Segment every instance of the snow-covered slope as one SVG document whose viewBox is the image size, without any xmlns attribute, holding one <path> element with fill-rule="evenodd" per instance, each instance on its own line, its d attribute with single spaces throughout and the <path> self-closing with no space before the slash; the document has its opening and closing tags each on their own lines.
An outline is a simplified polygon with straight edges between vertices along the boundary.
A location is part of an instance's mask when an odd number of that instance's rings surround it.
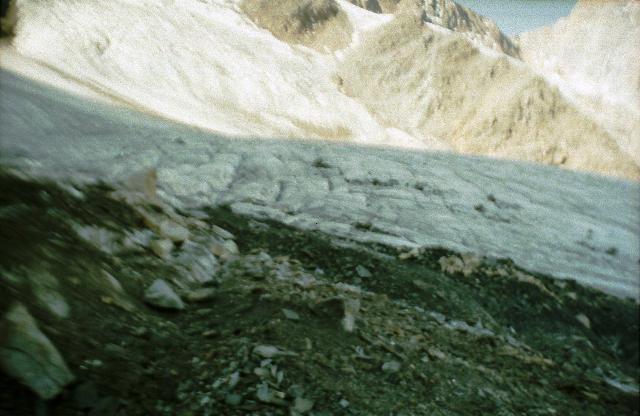
<svg viewBox="0 0 640 416">
<path fill-rule="evenodd" d="M 228 204 L 237 212 L 270 218 L 303 228 L 321 230 L 337 236 L 403 247 L 441 246 L 460 251 L 512 258 L 518 265 L 558 277 L 571 278 L 619 296 L 639 297 L 640 249 L 640 188 L 638 184 L 528 164 L 472 157 L 314 142 L 246 140 L 210 134 L 115 107 L 78 99 L 0 70 L 0 165 L 13 165 L 44 176 L 91 179 L 98 178 L 108 182 L 123 179 L 145 168 L 156 167 L 161 196 L 167 201 L 185 206 Z"/>
<path fill-rule="evenodd" d="M 580 109 L 591 116 L 611 132 L 613 137 L 617 138 L 621 147 L 640 163 L 640 2 L 629 0 L 580 0 L 569 16 L 550 26 L 520 36 L 522 59 L 558 86 L 577 103 Z"/>
<path fill-rule="evenodd" d="M 385 131 L 361 105 L 337 91 L 331 77 L 333 61 L 303 48 L 296 49 L 258 28 L 238 11 L 237 5 L 231 1 L 183 1 L 179 3 L 153 0 L 131 1 L 78 1 L 18 2 L 19 20 L 12 44 L 20 54 L 49 66 L 109 96 L 115 96 L 135 107 L 186 123 L 230 134 L 253 134 L 263 136 L 317 138 L 379 142 L 385 140 Z"/>
<path fill-rule="evenodd" d="M 640 178 L 639 162 L 617 147 L 627 139 L 616 137 L 617 130 L 600 128 L 546 78 L 536 77 L 516 61 L 517 48 L 492 22 L 448 0 L 395 0 L 355 2 L 366 6 L 375 3 L 378 11 L 394 11 L 396 15 L 372 13 L 345 0 L 285 0 L 272 10 L 266 0 L 141 0 L 85 1 L 76 0 L 16 1 L 18 17 L 10 47 L 2 47 L 2 66 L 36 78 L 75 87 L 146 112 L 229 135 L 263 137 L 326 139 L 336 141 L 448 150 L 533 161 L 636 179 Z M 409 39 L 397 30 L 406 16 L 416 16 L 419 24 Z M 421 44 L 427 37 L 433 41 L 427 52 Z M 381 51 L 376 42 L 388 44 Z"/>
</svg>

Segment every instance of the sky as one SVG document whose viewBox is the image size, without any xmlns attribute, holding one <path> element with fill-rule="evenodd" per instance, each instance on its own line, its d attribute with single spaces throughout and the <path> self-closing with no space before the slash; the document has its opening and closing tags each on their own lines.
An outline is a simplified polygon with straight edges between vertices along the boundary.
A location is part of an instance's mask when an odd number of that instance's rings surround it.
<svg viewBox="0 0 640 416">
<path fill-rule="evenodd" d="M 513 35 L 551 24 L 560 18 L 568 15 L 577 1 L 575 0 L 456 0 L 457 3 L 469 7 L 475 11 L 495 21 L 505 34 L 509 35 Z"/>
</svg>

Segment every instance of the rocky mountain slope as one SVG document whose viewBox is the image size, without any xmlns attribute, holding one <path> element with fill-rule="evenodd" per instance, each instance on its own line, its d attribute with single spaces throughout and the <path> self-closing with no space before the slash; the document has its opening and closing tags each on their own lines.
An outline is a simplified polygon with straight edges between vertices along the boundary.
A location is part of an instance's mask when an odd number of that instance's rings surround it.
<svg viewBox="0 0 640 416">
<path fill-rule="evenodd" d="M 511 263 L 439 250 L 409 252 L 353 242 L 236 215 L 225 209 L 176 210 L 154 197 L 153 181 L 133 180 L 114 189 L 104 184 L 84 186 L 36 181 L 6 170 L 0 173 L 0 409 L 2 415 L 247 415 L 451 415 L 468 414 L 507 415 L 604 414 L 632 415 L 638 412 L 638 306 L 577 285 L 526 272 Z"/>
<path fill-rule="evenodd" d="M 364 103 L 379 120 L 403 130 L 416 137 L 432 135 L 444 141 L 453 149 L 462 153 L 491 155 L 497 157 L 533 161 L 635 178 L 639 172 L 636 162 L 619 148 L 613 137 L 580 111 L 555 88 L 520 62 L 503 54 L 494 53 L 471 42 L 464 36 L 442 31 L 442 27 L 428 24 L 413 14 L 407 13 L 369 35 L 360 48 L 347 55 L 338 72 L 342 81 L 342 91 Z"/>
<path fill-rule="evenodd" d="M 256 0 L 185 1 L 179 5 L 148 0 L 134 4 L 126 1 L 109 2 L 16 2 L 19 17 L 10 46 L 4 46 L 3 67 L 33 75 L 32 66 L 42 65 L 65 79 L 113 101 L 202 128 L 237 136 L 326 139 L 380 145 L 419 147 L 530 161 L 634 179 L 640 178 L 640 169 L 633 153 L 640 140 L 628 131 L 636 119 L 620 112 L 587 111 L 589 101 L 567 93 L 565 88 L 537 71 L 537 60 L 527 51 L 525 59 L 533 68 L 521 63 L 519 45 L 500 32 L 493 22 L 450 0 L 359 1 L 317 0 L 278 2 L 278 10 L 268 2 Z M 634 80 L 617 74 L 626 69 L 619 65 L 605 65 L 602 70 L 621 87 L 611 91 L 612 95 Z M 637 22 L 627 18 L 632 31 L 618 31 L 619 44 L 630 44 Z M 617 54 L 628 60 L 634 54 L 628 47 Z M 604 35 L 594 49 L 605 51 Z M 580 27 L 594 26 L 586 17 Z M 39 77 L 57 84 L 48 74 Z M 568 37 L 556 43 L 572 43 Z"/>
</svg>

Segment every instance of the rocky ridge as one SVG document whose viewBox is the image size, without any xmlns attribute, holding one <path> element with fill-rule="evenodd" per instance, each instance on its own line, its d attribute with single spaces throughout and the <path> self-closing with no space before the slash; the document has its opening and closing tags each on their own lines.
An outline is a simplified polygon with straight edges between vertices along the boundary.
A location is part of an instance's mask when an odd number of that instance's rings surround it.
<svg viewBox="0 0 640 416">
<path fill-rule="evenodd" d="M 630 178 L 640 178 L 640 169 L 634 158 L 619 146 L 617 138 L 587 115 L 557 88 L 511 55 L 517 57 L 516 46 L 489 48 L 469 38 L 470 33 L 498 43 L 503 35 L 484 36 L 485 30 L 464 24 L 456 25 L 458 15 L 439 11 L 455 8 L 451 1 L 449 6 L 424 5 L 421 18 L 418 9 L 407 8 L 391 22 L 369 35 L 360 47 L 350 52 L 339 68 L 341 91 L 359 100 L 386 125 L 395 126 L 416 137 L 437 137 L 457 152 L 468 154 L 482 154 L 511 159 L 526 160 L 575 169 L 582 169 Z M 495 53 L 496 49 L 506 53 Z M 373 90 L 370 85 L 379 86 Z"/>
</svg>

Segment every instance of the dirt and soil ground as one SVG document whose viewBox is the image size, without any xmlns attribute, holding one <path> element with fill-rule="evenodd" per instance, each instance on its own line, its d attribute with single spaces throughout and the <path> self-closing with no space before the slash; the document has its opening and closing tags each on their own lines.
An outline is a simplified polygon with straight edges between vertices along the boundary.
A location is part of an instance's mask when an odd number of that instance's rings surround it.
<svg viewBox="0 0 640 416">
<path fill-rule="evenodd" d="M 4 173 L 0 174 L 0 316 L 16 300 L 25 305 L 64 358 L 77 379 L 57 398 L 46 403 L 15 381 L 0 372 L 0 414 L 5 415 L 413 415 L 636 415 L 640 408 L 638 394 L 630 387 L 638 384 L 638 305 L 630 300 L 620 300 L 576 284 L 526 272 L 506 260 L 465 257 L 439 249 L 400 253 L 384 247 L 363 245 L 235 215 L 224 207 L 177 214 L 184 218 L 200 218 L 189 227 L 195 241 L 211 232 L 213 223 L 233 233 L 240 255 L 221 260 L 213 280 L 204 285 L 206 296 L 189 298 L 190 288 L 183 287 L 182 295 L 189 301 L 185 310 L 173 312 L 152 308 L 143 301 L 144 291 L 157 277 L 176 282 L 185 271 L 172 260 L 161 259 L 144 246 L 106 250 L 79 237 L 77 226 L 97 227 L 118 235 L 147 229 L 138 208 L 113 198 L 111 189 L 101 184 L 73 190 Z M 52 274 L 71 311 L 68 318 L 55 317 L 34 294 L 38 274 Z M 122 285 L 122 292 L 114 295 L 103 277 L 107 271 Z"/>
</svg>

